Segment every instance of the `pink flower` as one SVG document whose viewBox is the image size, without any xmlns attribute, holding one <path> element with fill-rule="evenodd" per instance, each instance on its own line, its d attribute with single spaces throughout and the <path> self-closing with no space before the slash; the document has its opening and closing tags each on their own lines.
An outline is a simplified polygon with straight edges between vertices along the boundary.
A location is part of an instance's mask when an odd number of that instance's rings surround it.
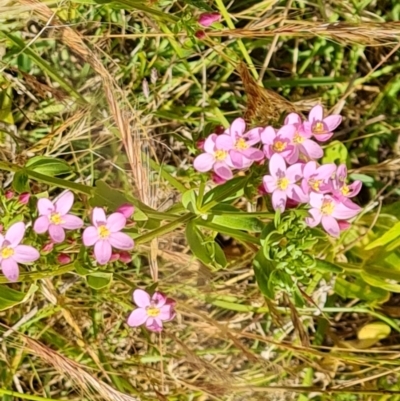
<svg viewBox="0 0 400 401">
<path fill-rule="evenodd" d="M 288 198 L 298 202 L 303 202 L 307 201 L 307 197 L 296 183 L 296 182 L 302 178 L 302 164 L 295 164 L 287 168 L 284 158 L 278 154 L 274 154 L 271 158 L 269 164 L 269 170 L 271 175 L 264 175 L 263 180 L 264 188 L 268 193 L 272 193 L 272 204 L 275 210 L 279 209 L 282 213 L 285 210 L 287 199 Z"/>
<path fill-rule="evenodd" d="M 18 198 L 18 202 L 23 205 L 26 205 L 29 201 L 30 197 L 30 193 L 26 192 L 25 192 L 21 194 L 20 194 Z"/>
<path fill-rule="evenodd" d="M 199 24 L 205 27 L 208 27 L 213 24 L 213 23 L 221 20 L 221 16 L 219 13 L 215 12 L 211 13 L 204 13 L 200 15 L 198 20 Z"/>
<path fill-rule="evenodd" d="M 276 132 L 276 131 L 273 127 L 269 126 L 264 129 L 261 134 L 261 140 L 264 145 L 263 149 L 265 156 L 269 159 L 275 154 L 280 154 L 288 163 L 291 158 L 294 151 L 294 147 L 292 143 L 293 139 L 296 129 L 294 125 L 285 125 Z"/>
<path fill-rule="evenodd" d="M 36 233 L 41 234 L 48 231 L 53 242 L 60 243 L 64 241 L 65 237 L 65 233 L 64 229 L 72 230 L 81 228 L 83 225 L 83 221 L 78 217 L 68 213 L 73 206 L 74 196 L 72 192 L 66 191 L 59 196 L 54 202 L 46 198 L 39 199 L 37 206 L 40 216 L 35 222 L 33 228 Z"/>
<path fill-rule="evenodd" d="M 308 117 L 308 121 L 303 123 L 305 133 L 313 135 L 318 141 L 324 142 L 330 139 L 333 135 L 333 132 L 340 124 L 343 118 L 339 115 L 333 115 L 323 118 L 323 107 L 320 105 L 315 105 L 311 110 Z"/>
<path fill-rule="evenodd" d="M 219 176 L 215 173 L 213 172 L 211 177 L 213 182 L 218 185 L 224 184 L 227 180 L 224 179 Z"/>
<path fill-rule="evenodd" d="M 159 292 L 155 292 L 152 297 L 145 291 L 140 289 L 136 289 L 133 294 L 133 299 L 138 308 L 133 311 L 128 318 L 127 324 L 132 327 L 137 327 L 145 323 L 147 329 L 157 332 L 161 332 L 163 328 L 163 321 L 171 321 L 175 316 L 175 310 L 174 312 L 175 301 L 167 297 L 163 294 Z"/>
<path fill-rule="evenodd" d="M 119 253 L 119 261 L 126 264 L 130 263 L 132 261 L 132 257 L 131 254 L 125 251 L 123 251 Z"/>
<path fill-rule="evenodd" d="M 346 184 L 347 178 L 347 169 L 345 165 L 341 164 L 337 169 L 336 175 L 333 181 L 333 194 L 337 199 L 342 200 L 356 196 L 360 191 L 362 187 L 362 182 L 358 180 L 354 181 L 352 184 L 348 185 Z"/>
<path fill-rule="evenodd" d="M 336 169 L 336 165 L 332 163 L 319 166 L 315 161 L 311 161 L 304 165 L 303 174 L 303 178 L 301 186 L 305 194 L 312 192 L 323 193 L 330 192 L 332 188 L 330 183 L 330 179 L 331 179 Z"/>
<path fill-rule="evenodd" d="M 54 247 L 54 243 L 50 241 L 50 242 L 47 243 L 43 245 L 42 249 L 41 247 L 41 252 L 46 253 L 46 254 L 52 251 Z"/>
<path fill-rule="evenodd" d="M 110 261 L 112 254 L 112 247 L 122 250 L 131 250 L 134 246 L 134 241 L 127 234 L 120 232 L 126 226 L 126 218 L 120 213 L 116 212 L 107 217 L 103 209 L 96 206 L 93 210 L 91 218 L 93 225 L 88 227 L 84 230 L 82 238 L 85 246 L 94 246 L 94 254 L 96 259 L 99 264 L 104 265 Z"/>
<path fill-rule="evenodd" d="M 225 133 L 231 137 L 233 142 L 233 149 L 229 150 L 229 154 L 234 167 L 240 169 L 249 167 L 254 161 L 259 161 L 263 159 L 264 155 L 262 151 L 252 146 L 260 143 L 260 134 L 263 128 L 255 128 L 245 133 L 246 123 L 242 118 L 236 118 Z"/>
<path fill-rule="evenodd" d="M 133 215 L 135 208 L 134 210 L 134 206 L 128 203 L 122 205 L 117 208 L 116 212 L 123 214 L 126 219 L 128 219 Z"/>
<path fill-rule="evenodd" d="M 306 218 L 306 224 L 312 227 L 314 227 L 321 223 L 325 231 L 334 237 L 339 237 L 341 228 L 345 226 L 342 222 L 339 224 L 338 220 L 347 220 L 353 218 L 361 211 L 360 207 L 349 200 L 345 202 L 341 202 L 330 195 L 322 194 L 318 194 L 314 192 L 310 192 L 310 204 L 312 208 L 309 211 L 311 217 Z"/>
<path fill-rule="evenodd" d="M 14 192 L 10 190 L 7 190 L 5 193 L 5 198 L 8 200 L 12 199 L 14 196 Z"/>
<path fill-rule="evenodd" d="M 64 253 L 60 253 L 57 257 L 57 261 L 60 265 L 64 265 L 70 263 L 71 261 L 71 257 L 68 255 Z"/>
<path fill-rule="evenodd" d="M 14 282 L 18 280 L 19 274 L 19 268 L 18 263 L 23 263 L 23 264 L 35 261 L 40 257 L 39 252 L 33 247 L 25 245 L 20 245 L 25 233 L 25 224 L 22 222 L 17 222 L 8 229 L 4 236 L 0 233 L 0 265 L 3 273 L 7 278 L 10 281 Z"/>
<path fill-rule="evenodd" d="M 230 136 L 223 134 L 221 135 L 211 134 L 206 140 L 204 144 L 204 150 L 205 152 L 196 157 L 193 164 L 195 169 L 200 172 L 207 172 L 212 170 L 220 177 L 225 180 L 228 180 L 232 178 L 233 174 L 231 170 L 233 167 L 229 152 L 234 146 L 233 140 Z"/>
</svg>

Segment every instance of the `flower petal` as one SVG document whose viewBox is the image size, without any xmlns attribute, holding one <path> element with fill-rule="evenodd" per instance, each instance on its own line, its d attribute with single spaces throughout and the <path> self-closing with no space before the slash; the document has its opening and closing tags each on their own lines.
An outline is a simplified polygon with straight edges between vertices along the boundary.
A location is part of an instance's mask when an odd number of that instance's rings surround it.
<svg viewBox="0 0 400 401">
<path fill-rule="evenodd" d="M 155 292 L 151 298 L 152 300 L 158 308 L 160 308 L 164 306 L 167 300 L 167 298 L 163 293 L 159 292 Z"/>
<path fill-rule="evenodd" d="M 225 180 L 228 180 L 232 178 L 233 176 L 233 174 L 229 167 L 228 167 L 226 163 L 222 162 L 216 162 L 214 166 L 214 172 L 220 177 Z"/>
<path fill-rule="evenodd" d="M 151 331 L 156 332 L 161 332 L 163 328 L 162 322 L 161 320 L 156 318 L 152 319 L 149 318 L 146 323 L 146 328 Z"/>
<path fill-rule="evenodd" d="M 91 246 L 95 244 L 100 239 L 97 228 L 93 226 L 88 226 L 84 231 L 82 237 L 83 242 L 85 246 Z"/>
<path fill-rule="evenodd" d="M 72 192 L 71 191 L 67 191 L 63 193 L 54 201 L 55 211 L 57 212 L 62 216 L 68 213 L 69 211 L 72 207 L 74 200 L 74 196 Z"/>
<path fill-rule="evenodd" d="M 107 220 L 106 217 L 106 215 L 104 209 L 99 207 L 95 207 L 92 212 L 92 221 L 95 227 L 97 227 L 102 224 L 105 224 Z"/>
<path fill-rule="evenodd" d="M 172 320 L 175 315 L 174 309 L 173 309 L 172 305 L 164 305 L 164 306 L 160 308 L 160 313 L 158 317 L 159 319 L 163 321 L 167 321 Z"/>
<path fill-rule="evenodd" d="M 265 144 L 269 145 L 272 144 L 276 136 L 276 132 L 274 128 L 271 126 L 267 126 L 261 133 L 260 135 L 262 143 Z"/>
<path fill-rule="evenodd" d="M 327 126 L 330 132 L 334 131 L 341 123 L 342 121 L 342 117 L 339 115 L 329 115 L 331 116 L 327 116 L 323 121 Z"/>
<path fill-rule="evenodd" d="M 296 128 L 294 125 L 290 124 L 282 126 L 278 131 L 276 135 L 282 138 L 292 140 L 294 135 L 296 132 Z"/>
<path fill-rule="evenodd" d="M 264 158 L 264 154 L 261 150 L 251 147 L 247 149 L 246 149 L 242 152 L 245 157 L 253 161 L 259 161 L 263 159 Z"/>
<path fill-rule="evenodd" d="M 327 164 L 321 165 L 318 169 L 318 178 L 322 179 L 327 180 L 332 177 L 332 176 L 336 170 L 337 166 L 333 163 L 329 163 Z"/>
<path fill-rule="evenodd" d="M 132 327 L 137 327 L 145 323 L 148 318 L 147 314 L 145 309 L 141 308 L 136 308 L 138 309 L 133 310 L 129 316 L 127 322 L 128 325 Z"/>
<path fill-rule="evenodd" d="M 21 263 L 28 263 L 36 261 L 40 256 L 38 250 L 31 246 L 25 245 L 19 245 L 14 248 L 14 254 L 12 257 L 16 262 Z"/>
<path fill-rule="evenodd" d="M 288 167 L 286 171 L 285 175 L 289 180 L 292 183 L 299 181 L 303 176 L 303 164 L 299 163 L 297 163 Z"/>
<path fill-rule="evenodd" d="M 110 215 L 107 219 L 107 223 L 106 225 L 108 229 L 109 229 L 111 233 L 115 233 L 118 232 L 125 227 L 126 223 L 126 219 L 124 215 L 118 212 L 115 212 Z"/>
<path fill-rule="evenodd" d="M 323 150 L 319 144 L 310 139 L 305 139 L 302 145 L 303 148 L 307 156 L 312 159 L 320 159 L 323 155 L 324 154 Z"/>
<path fill-rule="evenodd" d="M 248 132 L 243 135 L 246 140 L 248 144 L 248 145 L 252 146 L 260 142 L 260 135 L 263 130 L 261 127 L 257 127 L 248 131 Z"/>
<path fill-rule="evenodd" d="M 276 178 L 281 178 L 285 176 L 286 170 L 286 164 L 284 158 L 280 155 L 276 153 L 275 153 L 271 158 L 269 162 L 269 170 L 271 175 Z"/>
<path fill-rule="evenodd" d="M 97 261 L 100 265 L 104 265 L 108 263 L 110 261 L 112 253 L 112 248 L 110 244 L 107 240 L 100 240 L 98 241 L 97 241 L 94 247 L 94 254 Z"/>
<path fill-rule="evenodd" d="M 216 134 L 210 134 L 206 139 L 204 143 L 204 151 L 208 153 L 213 153 L 215 149 L 215 144 L 217 136 Z"/>
<path fill-rule="evenodd" d="M 122 250 L 129 250 L 133 249 L 134 245 L 134 242 L 132 238 L 128 235 L 124 233 L 120 232 L 115 232 L 110 234 L 109 241 L 110 243 L 114 248 Z"/>
<path fill-rule="evenodd" d="M 277 187 L 277 182 L 276 178 L 271 176 L 272 175 L 267 175 L 263 176 L 263 185 L 266 191 L 266 192 L 271 193 L 275 191 Z"/>
<path fill-rule="evenodd" d="M 11 258 L 10 258 L 3 260 L 1 263 L 1 268 L 4 275 L 8 280 L 12 282 L 16 282 L 18 280 L 19 274 L 19 267 L 16 261 L 15 261 Z"/>
<path fill-rule="evenodd" d="M 214 164 L 215 160 L 213 154 L 208 153 L 204 153 L 197 156 L 194 160 L 193 165 L 196 170 L 200 172 L 207 172 L 211 170 Z"/>
<path fill-rule="evenodd" d="M 11 247 L 15 247 L 16 246 L 20 243 L 24 236 L 25 232 L 25 224 L 22 222 L 17 222 L 10 226 L 5 235 L 5 240 L 9 242 Z"/>
<path fill-rule="evenodd" d="M 286 206 L 287 196 L 285 192 L 280 190 L 275 190 L 272 195 L 272 205 L 275 211 L 279 209 L 283 214 Z"/>
<path fill-rule="evenodd" d="M 324 195 L 313 192 L 311 192 L 309 196 L 310 196 L 310 200 L 309 202 L 312 207 L 320 210 L 322 206 L 323 202 L 323 201 L 325 198 L 325 196 Z M 328 197 L 329 199 L 332 197 Z"/>
<path fill-rule="evenodd" d="M 329 133 L 321 134 L 314 134 L 315 139 L 316 139 L 320 142 L 325 142 L 330 139 L 333 135 L 333 132 L 327 132 Z"/>
<path fill-rule="evenodd" d="M 133 293 L 133 300 L 138 307 L 143 308 L 149 307 L 151 303 L 151 299 L 149 294 L 145 291 L 141 289 L 135 289 L 135 290 Z"/>
<path fill-rule="evenodd" d="M 43 215 L 36 219 L 33 226 L 34 231 L 38 234 L 42 234 L 46 232 L 48 230 L 50 222 L 49 223 L 49 219 L 47 215 Z"/>
<path fill-rule="evenodd" d="M 322 217 L 322 214 L 320 210 L 316 208 L 313 208 L 309 210 L 308 211 L 311 216 L 312 217 L 307 217 L 305 220 L 306 224 L 310 227 L 314 227 L 318 225 L 321 221 Z"/>
<path fill-rule="evenodd" d="M 331 216 L 326 215 L 322 217 L 321 222 L 323 227 L 327 233 L 334 237 L 339 237 L 340 233 L 340 228 L 338 223 L 335 218 Z"/>
<path fill-rule="evenodd" d="M 312 122 L 317 121 L 322 121 L 323 119 L 323 107 L 320 105 L 315 105 L 311 110 L 308 116 L 308 121 L 312 123 Z"/>
<path fill-rule="evenodd" d="M 246 128 L 246 124 L 243 118 L 236 118 L 232 123 L 230 127 L 229 128 L 229 134 L 233 139 L 234 141 L 239 138 L 243 136 L 244 133 Z"/>
<path fill-rule="evenodd" d="M 62 228 L 73 230 L 82 228 L 84 224 L 82 219 L 74 215 L 68 214 L 67 214 L 62 217 L 63 221 L 63 223 L 61 225 Z"/>
<path fill-rule="evenodd" d="M 291 113 L 287 115 L 284 121 L 285 126 L 286 125 L 291 124 L 300 124 L 302 123 L 302 119 L 300 115 L 296 113 Z"/>
<path fill-rule="evenodd" d="M 37 207 L 40 215 L 50 215 L 55 209 L 53 202 L 46 198 L 42 198 L 38 200 Z"/>
<path fill-rule="evenodd" d="M 49 226 L 49 234 L 51 239 L 56 243 L 62 243 L 65 239 L 65 233 L 64 229 L 59 225 L 51 224 Z"/>
<path fill-rule="evenodd" d="M 314 161 L 310 161 L 306 163 L 303 170 L 303 175 L 306 180 L 308 180 L 312 175 L 316 174 L 317 167 L 317 163 Z"/>
<path fill-rule="evenodd" d="M 347 196 L 353 197 L 357 195 L 360 191 L 362 187 L 362 182 L 358 180 L 357 180 L 348 186 L 348 187 L 350 190 L 351 191 L 349 195 Z"/>
<path fill-rule="evenodd" d="M 250 164 L 246 163 L 246 159 L 245 158 L 241 152 L 237 150 L 230 150 L 230 155 L 232 163 L 235 168 L 240 169 L 244 168 L 245 166 L 248 167 L 251 163 L 251 161 L 250 160 Z"/>
<path fill-rule="evenodd" d="M 231 136 L 224 134 L 220 134 L 216 139 L 216 140 L 215 144 L 217 149 L 224 150 L 229 150 L 234 148 L 234 141 Z"/>
</svg>

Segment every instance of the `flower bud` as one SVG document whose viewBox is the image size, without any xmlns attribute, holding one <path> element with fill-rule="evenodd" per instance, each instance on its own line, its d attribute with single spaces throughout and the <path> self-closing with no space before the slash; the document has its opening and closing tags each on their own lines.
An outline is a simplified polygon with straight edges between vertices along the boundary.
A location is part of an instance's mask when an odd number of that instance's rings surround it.
<svg viewBox="0 0 400 401">
<path fill-rule="evenodd" d="M 113 262 L 119 260 L 120 256 L 120 254 L 116 252 L 113 252 L 110 259 L 110 262 Z"/>
<path fill-rule="evenodd" d="M 5 193 L 5 198 L 8 200 L 12 199 L 14 196 L 14 192 L 10 190 L 7 190 Z"/>
<path fill-rule="evenodd" d="M 23 205 L 26 205 L 29 201 L 31 195 L 29 194 L 31 193 L 25 192 L 21 194 L 20 194 L 18 198 L 18 202 Z"/>
<path fill-rule="evenodd" d="M 52 251 L 54 247 L 54 243 L 53 242 L 49 242 L 49 243 L 44 244 L 41 250 L 44 253 L 48 253 Z"/>
<path fill-rule="evenodd" d="M 215 134 L 219 135 L 224 133 L 225 132 L 225 128 L 221 125 L 217 125 L 216 127 L 215 125 L 214 132 Z"/>
<path fill-rule="evenodd" d="M 221 17 L 221 16 L 219 13 L 215 12 L 211 13 L 204 13 L 199 16 L 198 23 L 203 26 L 206 27 L 210 26 L 211 25 L 215 22 L 220 21 Z"/>
<path fill-rule="evenodd" d="M 201 40 L 205 38 L 206 36 L 205 32 L 203 30 L 199 30 L 195 32 L 195 37 Z"/>
<path fill-rule="evenodd" d="M 132 258 L 131 254 L 125 251 L 121 251 L 119 257 L 119 259 L 121 262 L 126 264 L 131 262 Z"/>
<path fill-rule="evenodd" d="M 204 147 L 205 139 L 201 139 L 197 141 L 196 144 L 197 149 L 202 150 L 204 150 Z"/>
<path fill-rule="evenodd" d="M 212 173 L 212 179 L 214 183 L 219 184 L 223 184 L 227 181 L 226 180 L 219 176 L 215 173 Z"/>
<path fill-rule="evenodd" d="M 135 210 L 133 205 L 127 203 L 122 205 L 117 208 L 116 212 L 121 213 L 127 219 L 131 217 L 133 215 L 134 211 Z"/>
<path fill-rule="evenodd" d="M 71 257 L 68 255 L 64 253 L 59 253 L 61 254 L 57 255 L 57 261 L 60 265 L 64 265 L 70 263 L 71 261 Z"/>
</svg>

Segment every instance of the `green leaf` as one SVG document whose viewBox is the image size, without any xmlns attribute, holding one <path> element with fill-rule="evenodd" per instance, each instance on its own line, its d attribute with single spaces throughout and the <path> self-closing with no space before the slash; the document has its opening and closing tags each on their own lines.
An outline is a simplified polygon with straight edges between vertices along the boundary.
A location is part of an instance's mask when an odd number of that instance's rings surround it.
<svg viewBox="0 0 400 401">
<path fill-rule="evenodd" d="M 20 292 L 12 289 L 5 285 L 0 285 L 0 311 L 3 311 L 23 302 L 29 298 L 31 294 L 32 294 L 39 288 L 35 285 L 32 285 L 27 293 Z"/>
<path fill-rule="evenodd" d="M 398 222 L 391 228 L 386 232 L 379 238 L 368 244 L 365 248 L 365 250 L 370 250 L 379 246 L 383 246 L 396 239 L 400 236 L 400 222 Z"/>
<path fill-rule="evenodd" d="M 104 288 L 108 287 L 112 280 L 113 275 L 112 273 L 98 272 L 93 272 L 88 275 L 87 278 L 88 285 L 92 288 L 96 290 L 100 290 Z"/>
<path fill-rule="evenodd" d="M 185 209 L 193 213 L 197 214 L 199 213 L 197 209 L 196 202 L 197 204 L 197 197 L 196 190 L 194 189 L 190 189 L 185 192 L 182 196 L 181 202 Z"/>
<path fill-rule="evenodd" d="M 12 184 L 13 189 L 18 193 L 29 192 L 29 180 L 28 176 L 24 170 L 20 170 L 15 173 Z"/>
<path fill-rule="evenodd" d="M 253 261 L 253 267 L 255 275 L 256 280 L 262 294 L 270 299 L 274 299 L 275 294 L 273 285 L 272 274 L 274 270 L 274 267 L 273 263 L 265 258 L 263 250 L 261 248 L 257 253 Z"/>
<path fill-rule="evenodd" d="M 318 259 L 314 260 L 316 261 L 315 269 L 323 273 L 328 272 L 335 273 L 339 273 L 343 272 L 343 268 L 340 267 L 330 262 L 324 260 Z"/>
<path fill-rule="evenodd" d="M 362 279 L 367 283 L 371 285 L 385 290 L 391 292 L 400 293 L 400 285 L 387 282 L 384 278 L 381 277 L 376 275 L 371 271 L 362 270 L 360 274 L 361 274 Z"/>
<path fill-rule="evenodd" d="M 261 232 L 265 226 L 262 221 L 254 217 L 247 217 L 246 213 L 228 204 L 219 204 L 212 208 L 209 212 L 209 214 L 213 214 L 211 222 L 229 228 L 246 231 L 247 232 Z M 219 212 L 218 214 L 214 214 L 215 212 Z"/>
<path fill-rule="evenodd" d="M 335 281 L 334 292 L 344 299 L 359 299 L 365 301 L 369 303 L 376 303 L 380 304 L 386 302 L 390 296 L 389 292 L 380 288 L 369 285 L 364 281 L 360 278 L 358 278 L 354 281 L 350 282 L 345 279 L 341 277 L 337 277 Z"/>
<path fill-rule="evenodd" d="M 205 243 L 206 241 L 198 227 L 196 225 L 195 221 L 189 221 L 186 226 L 186 237 L 190 248 L 193 254 L 202 262 L 207 265 L 212 265 L 212 259 L 207 250 Z"/>
<path fill-rule="evenodd" d="M 330 163 L 343 164 L 347 164 L 348 155 L 348 151 L 345 145 L 339 141 L 336 140 L 332 142 L 325 148 L 324 155 L 322 159 L 322 164 Z"/>
<path fill-rule="evenodd" d="M 61 159 L 43 156 L 37 156 L 27 160 L 26 167 L 33 171 L 35 171 L 45 175 L 51 176 L 55 176 L 70 173 L 72 170 L 68 163 Z"/>
</svg>

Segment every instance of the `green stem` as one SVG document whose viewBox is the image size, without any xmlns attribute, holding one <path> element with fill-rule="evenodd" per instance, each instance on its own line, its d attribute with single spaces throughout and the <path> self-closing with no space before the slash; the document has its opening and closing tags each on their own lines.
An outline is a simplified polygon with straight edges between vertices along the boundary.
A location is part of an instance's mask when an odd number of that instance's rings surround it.
<svg viewBox="0 0 400 401">
<path fill-rule="evenodd" d="M 137 245 L 138 244 L 149 242 L 153 239 L 161 236 L 173 231 L 180 226 L 196 217 L 196 215 L 192 213 L 188 213 L 163 226 L 156 229 L 134 239 Z"/>
<path fill-rule="evenodd" d="M 0 395 L 7 395 L 20 399 L 24 399 L 34 401 L 60 401 L 50 398 L 46 398 L 38 396 L 21 393 L 9 390 L 1 389 L 0 390 Z"/>
</svg>

